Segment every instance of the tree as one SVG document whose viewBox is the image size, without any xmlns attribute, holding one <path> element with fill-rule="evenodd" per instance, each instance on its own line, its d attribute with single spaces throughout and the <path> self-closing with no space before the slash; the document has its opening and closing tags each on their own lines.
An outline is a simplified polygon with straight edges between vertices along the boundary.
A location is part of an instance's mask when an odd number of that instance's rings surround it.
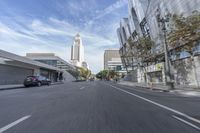
<svg viewBox="0 0 200 133">
<path fill-rule="evenodd" d="M 171 20 L 172 25 L 171 30 L 168 35 L 169 45 L 171 49 L 175 49 L 173 48 L 179 49 L 183 49 L 189 51 L 187 52 L 191 52 L 193 47 L 195 46 L 200 39 L 200 12 L 196 11 L 194 11 L 191 16 L 186 17 L 182 15 L 175 15 L 177 14 L 172 15 L 172 22 Z"/>
<path fill-rule="evenodd" d="M 109 79 L 112 78 L 110 79 L 117 78 L 119 77 L 119 75 L 116 71 L 112 70 L 104 70 L 100 71 L 100 72 L 96 74 L 96 77 L 99 79 Z"/>
<path fill-rule="evenodd" d="M 110 70 L 109 73 L 109 77 L 113 79 L 116 78 L 120 77 L 119 76 L 119 75 L 116 71 L 112 70 Z"/>
<path fill-rule="evenodd" d="M 108 74 L 108 70 L 104 70 L 100 71 L 100 72 L 96 74 L 96 77 L 99 79 L 106 79 Z"/>
<path fill-rule="evenodd" d="M 91 71 L 89 69 L 81 67 L 77 67 L 77 68 L 79 72 L 79 78 L 89 79 L 88 78 L 90 77 L 91 73 Z"/>
<path fill-rule="evenodd" d="M 153 56 L 152 51 L 151 53 L 152 46 L 153 48 L 154 42 L 148 37 L 142 37 L 140 38 L 136 41 L 135 42 L 129 39 L 128 42 L 132 50 L 132 54 L 134 58 L 137 62 L 138 63 L 138 67 L 142 67 L 145 74 L 145 80 L 147 79 L 146 74 L 146 67 L 149 61 L 151 56 Z"/>
<path fill-rule="evenodd" d="M 137 61 L 143 64 L 149 61 L 147 59 L 152 55 L 151 51 L 152 47 L 154 44 L 154 42 L 148 37 L 143 37 L 141 38 L 140 38 L 136 41 L 134 42 L 131 40 L 128 41 L 129 44 L 132 48 L 132 56 L 134 56 Z"/>
</svg>

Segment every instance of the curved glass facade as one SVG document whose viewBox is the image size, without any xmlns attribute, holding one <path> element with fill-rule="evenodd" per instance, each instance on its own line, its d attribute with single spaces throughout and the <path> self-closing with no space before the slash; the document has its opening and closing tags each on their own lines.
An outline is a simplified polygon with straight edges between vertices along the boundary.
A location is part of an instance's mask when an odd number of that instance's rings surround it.
<svg viewBox="0 0 200 133">
<path fill-rule="evenodd" d="M 182 15 L 186 17 L 191 15 L 195 11 L 200 12 L 200 0 L 143 0 L 128 0 L 128 8 L 129 14 L 127 14 L 129 22 L 124 23 L 122 20 L 120 23 L 120 27 L 118 33 L 119 40 L 121 39 L 123 43 L 121 46 L 120 53 L 123 58 L 123 62 L 126 67 L 130 68 L 134 64 L 139 64 L 134 61 L 130 63 L 130 61 L 135 57 L 130 57 L 129 53 L 134 52 L 129 45 L 129 39 L 133 41 L 133 42 L 137 41 L 139 37 L 149 37 L 155 43 L 151 50 L 151 53 L 156 55 L 163 56 L 165 52 L 164 47 L 165 42 L 167 39 L 166 35 L 172 30 L 173 24 L 170 20 L 171 15 Z M 189 84 L 195 84 L 194 73 L 191 72 L 196 70 L 185 70 L 179 73 L 178 69 L 179 69 L 176 65 L 179 61 L 183 63 L 187 64 L 188 57 L 199 55 L 200 52 L 198 43 L 193 49 L 191 55 L 187 50 L 183 49 L 176 51 L 170 47 L 170 58 L 172 62 L 174 69 L 174 76 L 175 82 L 180 83 L 186 83 L 181 81 L 182 80 L 177 78 L 185 71 L 191 71 L 184 78 L 188 80 L 187 82 Z M 164 62 L 165 58 L 160 58 L 157 63 Z M 195 67 L 200 69 L 198 63 L 194 62 Z M 165 80 L 165 72 L 161 72 L 163 77 L 161 78 Z M 120 30 L 122 29 L 126 29 L 127 25 L 130 27 L 130 30 Z M 145 73 L 141 71 L 140 73 L 138 69 L 139 75 L 143 75 Z M 166 21 L 163 23 L 161 23 L 161 19 Z M 200 57 L 196 57 L 192 60 L 196 60 Z M 126 36 L 130 32 L 130 37 Z M 160 21 L 158 16 L 160 16 Z M 132 71 L 135 69 L 133 67 Z M 156 75 L 155 73 L 151 75 Z M 155 66 L 155 62 L 153 62 Z M 200 70 L 199 75 L 200 77 Z"/>
</svg>

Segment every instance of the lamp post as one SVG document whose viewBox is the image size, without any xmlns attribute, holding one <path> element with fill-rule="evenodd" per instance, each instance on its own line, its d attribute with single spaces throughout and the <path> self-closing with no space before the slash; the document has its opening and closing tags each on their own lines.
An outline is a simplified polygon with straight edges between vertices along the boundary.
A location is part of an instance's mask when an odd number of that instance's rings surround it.
<svg viewBox="0 0 200 133">
<path fill-rule="evenodd" d="M 171 74 L 170 65 L 170 61 L 168 49 L 167 38 L 167 34 L 166 23 L 168 23 L 170 18 L 169 14 L 168 14 L 163 17 L 161 15 L 160 10 L 157 10 L 157 21 L 160 25 L 162 29 L 163 33 L 164 41 L 164 47 L 165 63 L 165 83 L 167 87 L 168 85 L 168 89 L 174 89 L 174 84 L 171 79 L 172 78 Z"/>
</svg>

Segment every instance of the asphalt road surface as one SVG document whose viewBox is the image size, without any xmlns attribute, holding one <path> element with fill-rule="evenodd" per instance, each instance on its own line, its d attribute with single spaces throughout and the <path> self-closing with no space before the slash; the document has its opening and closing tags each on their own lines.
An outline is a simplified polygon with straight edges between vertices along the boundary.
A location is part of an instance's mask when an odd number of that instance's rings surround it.
<svg viewBox="0 0 200 133">
<path fill-rule="evenodd" d="M 111 82 L 95 81 L 93 82 L 68 82 L 64 84 L 48 86 L 34 87 L 0 91 L 0 133 L 78 133 L 200 133 L 200 98 L 184 97 L 164 92 L 153 92 L 147 89 L 122 86 Z"/>
</svg>

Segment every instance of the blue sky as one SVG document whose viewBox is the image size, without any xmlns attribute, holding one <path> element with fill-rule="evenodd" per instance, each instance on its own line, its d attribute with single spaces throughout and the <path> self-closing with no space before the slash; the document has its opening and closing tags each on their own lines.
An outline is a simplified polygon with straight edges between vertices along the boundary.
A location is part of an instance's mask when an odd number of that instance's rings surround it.
<svg viewBox="0 0 200 133">
<path fill-rule="evenodd" d="M 119 25 L 119 22 L 122 17 L 126 17 L 128 14 L 127 4 L 127 0 L 0 0 L 0 45 L 0 49 L 1 49 L 24 56 L 28 52 L 52 52 L 59 56 L 65 60 L 70 61 L 70 49 L 73 42 L 73 38 L 78 32 L 82 37 L 85 48 L 85 59 L 88 63 L 93 72 L 97 72 L 103 68 L 103 53 L 105 49 L 114 48 L 118 48 L 119 45 L 116 33 L 116 29 Z"/>
</svg>

